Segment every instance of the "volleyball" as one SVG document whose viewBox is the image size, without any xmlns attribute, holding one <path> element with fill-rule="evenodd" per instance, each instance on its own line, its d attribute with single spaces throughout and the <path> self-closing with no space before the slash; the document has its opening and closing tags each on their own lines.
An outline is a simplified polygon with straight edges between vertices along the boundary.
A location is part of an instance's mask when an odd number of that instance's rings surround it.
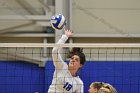
<svg viewBox="0 0 140 93">
<path fill-rule="evenodd" d="M 52 16 L 51 20 L 50 21 L 52 28 L 56 30 L 57 28 L 57 30 L 61 30 L 66 24 L 66 20 L 64 16 L 61 14 L 56 15 Z"/>
</svg>

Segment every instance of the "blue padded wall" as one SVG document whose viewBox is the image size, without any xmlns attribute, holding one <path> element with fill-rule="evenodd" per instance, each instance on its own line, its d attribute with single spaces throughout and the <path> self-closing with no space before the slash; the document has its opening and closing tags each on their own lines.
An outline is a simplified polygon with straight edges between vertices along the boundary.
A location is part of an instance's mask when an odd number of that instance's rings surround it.
<svg viewBox="0 0 140 93">
<path fill-rule="evenodd" d="M 116 62 L 112 61 L 106 62 L 105 61 L 99 62 L 100 61 L 96 62 L 95 61 L 93 62 L 87 62 L 81 70 L 79 74 L 84 83 L 84 93 L 88 93 L 89 86 L 92 82 L 97 81 L 99 81 L 109 83 L 111 84 L 117 89 L 118 93 L 140 93 L 140 62 L 120 62 L 122 61 Z M 47 91 L 51 82 L 53 74 L 54 68 L 54 67 L 51 61 L 49 61 L 48 63 L 47 61 L 45 72 L 46 81 L 46 85 L 45 90 Z"/>
<path fill-rule="evenodd" d="M 28 63 L 24 62 L 7 62 L 1 61 L 0 64 L 0 93 L 34 93 L 36 92 L 41 93 L 45 93 L 45 88 L 43 87 L 45 87 L 44 83 L 45 79 L 44 72 L 44 68 L 39 68 L 38 65 Z"/>
<path fill-rule="evenodd" d="M 84 81 L 85 87 L 85 92 L 83 93 L 87 93 L 88 87 L 89 86 L 91 82 L 98 81 L 106 82 L 111 84 L 117 89 L 118 93 L 140 93 L 140 66 L 140 62 L 87 62 L 81 71 L 80 75 L 83 81 Z"/>
<path fill-rule="evenodd" d="M 55 69 L 52 61 L 47 61 L 45 68 L 45 78 L 46 76 L 45 81 L 45 89 L 46 93 L 47 93 L 49 87 L 52 81 L 53 75 L 53 73 Z"/>
<path fill-rule="evenodd" d="M 37 92 L 42 93 L 47 93 L 47 91 L 52 80 L 54 70 L 54 66 L 52 61 L 48 61 L 45 66 L 45 68 L 39 68 L 38 65 L 28 63 L 24 62 L 7 62 L 1 61 L 0 64 L 0 93 L 33 93 Z M 88 89 L 90 84 L 95 81 L 99 81 L 106 82 L 111 84 L 117 89 L 118 93 L 140 93 L 140 62 L 120 62 L 122 61 L 116 62 L 104 62 L 106 61 L 98 62 L 100 61 L 96 62 L 95 61 L 93 62 L 87 62 L 81 70 L 79 74 L 84 83 L 84 93 L 88 93 Z"/>
</svg>

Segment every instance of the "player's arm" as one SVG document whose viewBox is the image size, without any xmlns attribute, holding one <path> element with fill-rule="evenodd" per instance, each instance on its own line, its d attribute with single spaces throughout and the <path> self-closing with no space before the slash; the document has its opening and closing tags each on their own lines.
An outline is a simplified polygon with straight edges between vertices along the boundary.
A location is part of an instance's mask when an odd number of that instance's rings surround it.
<svg viewBox="0 0 140 93">
<path fill-rule="evenodd" d="M 55 67 L 57 68 L 55 69 L 62 69 L 62 68 L 65 64 L 60 54 L 60 50 L 63 49 L 59 47 L 58 49 L 58 47 L 54 47 L 52 51 L 53 62 Z M 72 31 L 70 30 L 65 30 L 64 28 L 65 34 L 66 35 L 62 35 L 62 36 L 57 43 L 58 44 L 64 44 L 67 40 L 72 34 Z"/>
</svg>

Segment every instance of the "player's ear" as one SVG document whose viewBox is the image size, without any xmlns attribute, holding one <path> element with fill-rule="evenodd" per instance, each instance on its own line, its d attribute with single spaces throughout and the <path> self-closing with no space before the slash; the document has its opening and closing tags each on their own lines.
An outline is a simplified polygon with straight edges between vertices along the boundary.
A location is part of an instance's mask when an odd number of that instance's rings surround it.
<svg viewBox="0 0 140 93">
<path fill-rule="evenodd" d="M 82 66 L 84 65 L 80 64 L 80 68 L 82 68 Z"/>
<path fill-rule="evenodd" d="M 98 89 L 96 88 L 94 88 L 94 92 L 97 93 L 98 93 Z"/>
</svg>

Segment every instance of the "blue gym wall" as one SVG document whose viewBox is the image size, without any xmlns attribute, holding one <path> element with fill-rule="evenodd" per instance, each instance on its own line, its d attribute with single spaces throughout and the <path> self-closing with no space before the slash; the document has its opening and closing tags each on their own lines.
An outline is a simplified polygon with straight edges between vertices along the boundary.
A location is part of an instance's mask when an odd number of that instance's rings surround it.
<svg viewBox="0 0 140 93">
<path fill-rule="evenodd" d="M 1 61 L 0 64 L 0 93 L 34 93 L 36 92 L 41 93 L 45 93 L 44 84 L 45 78 L 44 73 L 45 75 L 44 68 L 39 68 L 38 65 L 33 64 L 24 62 L 7 62 Z"/>
<path fill-rule="evenodd" d="M 25 62 L 7 62 L 1 61 L 0 64 L 0 93 L 33 93 L 37 92 L 40 93 L 47 93 L 48 88 L 51 83 L 52 78 L 54 69 L 54 67 L 52 63 L 52 61 L 48 61 L 45 67 L 46 68 L 39 68 L 38 65 L 33 64 Z M 113 85 L 117 88 L 118 93 L 140 93 L 140 62 L 87 62 L 81 70 L 80 75 L 80 76 L 84 83 L 84 88 L 85 92 L 83 93 L 88 93 L 88 88 L 91 82 L 96 81 L 100 81 L 109 83 Z"/>
<path fill-rule="evenodd" d="M 132 61 L 130 62 L 122 61 L 124 62 L 119 61 L 118 63 L 117 61 L 115 62 L 111 61 L 107 62 L 104 61 L 100 62 L 99 61 L 97 62 L 93 61 L 95 62 L 87 62 L 81 70 L 79 74 L 84 83 L 84 93 L 88 93 L 89 85 L 92 83 L 90 82 L 99 81 L 109 83 L 111 84 L 117 89 L 118 93 L 140 93 L 140 62 L 137 61 L 133 62 Z M 45 76 L 47 80 L 46 81 L 46 91 L 47 91 L 49 86 L 51 83 L 53 73 L 54 69 L 52 62 L 47 62 L 45 72 Z"/>
</svg>

